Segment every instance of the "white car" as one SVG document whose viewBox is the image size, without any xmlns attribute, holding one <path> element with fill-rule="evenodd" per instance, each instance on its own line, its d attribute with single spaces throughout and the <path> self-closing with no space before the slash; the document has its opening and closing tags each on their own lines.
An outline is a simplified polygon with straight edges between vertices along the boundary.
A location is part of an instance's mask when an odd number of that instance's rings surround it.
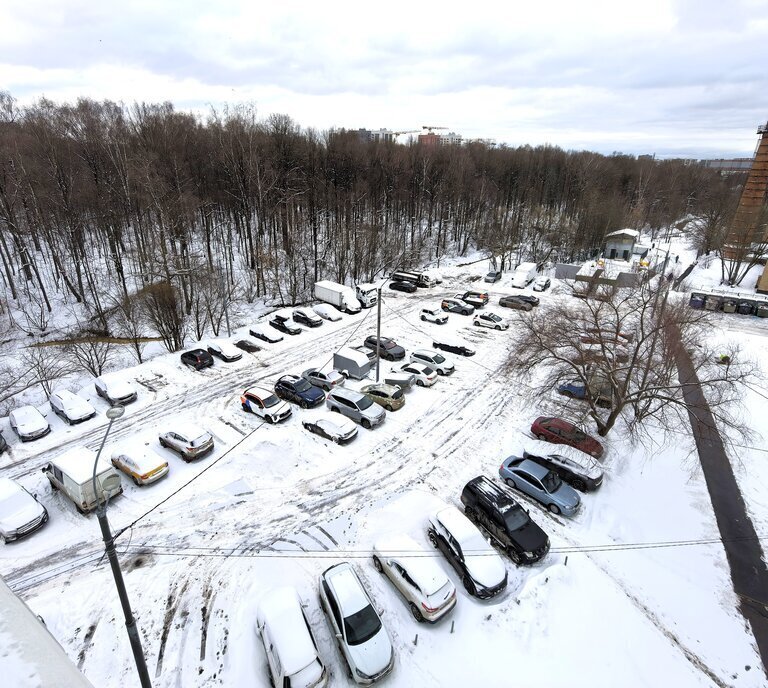
<svg viewBox="0 0 768 688">
<path fill-rule="evenodd" d="M 159 439 L 160 445 L 178 453 L 185 462 L 198 458 L 214 449 L 214 438 L 206 431 L 192 425 L 179 425 L 178 427 L 160 434 Z"/>
<path fill-rule="evenodd" d="M 0 540 L 7 542 L 13 541 L 32 533 L 44 525 L 49 519 L 47 510 L 38 502 L 36 498 L 20 485 L 9 478 L 0 478 Z"/>
<path fill-rule="evenodd" d="M 8 416 L 11 429 L 16 433 L 22 442 L 25 442 L 37 439 L 46 435 L 50 432 L 50 425 L 43 415 L 36 407 L 26 405 L 13 410 Z"/>
<path fill-rule="evenodd" d="M 125 405 L 136 401 L 137 397 L 137 391 L 130 383 L 115 377 L 102 375 L 94 380 L 94 384 L 97 394 L 104 399 L 111 405 Z"/>
<path fill-rule="evenodd" d="M 114 450 L 111 457 L 111 462 L 113 466 L 130 477 L 137 486 L 150 484 L 159 480 L 169 473 L 169 463 L 150 450 L 143 451 L 132 446 L 125 446 Z"/>
<path fill-rule="evenodd" d="M 68 424 L 76 424 L 92 418 L 96 415 L 96 411 L 88 401 L 66 389 L 61 389 L 51 393 L 49 397 L 49 402 L 53 411 Z"/>
<path fill-rule="evenodd" d="M 357 426 L 354 421 L 339 414 L 326 414 L 314 420 L 306 420 L 302 421 L 302 426 L 310 432 L 330 440 L 338 444 L 344 444 L 351 441 L 357 436 L 358 432 Z"/>
<path fill-rule="evenodd" d="M 244 391 L 240 398 L 242 408 L 244 411 L 253 413 L 270 423 L 276 423 L 291 416 L 292 412 L 290 405 L 276 396 L 273 391 L 261 387 L 255 386 L 249 388 Z"/>
<path fill-rule="evenodd" d="M 450 375 L 454 372 L 455 368 L 454 362 L 437 351 L 428 349 L 420 349 L 411 353 L 410 358 L 411 362 L 422 363 L 435 370 L 440 375 Z"/>
<path fill-rule="evenodd" d="M 333 321 L 333 322 L 341 320 L 342 317 L 338 310 L 329 304 L 321 303 L 312 307 L 313 311 L 318 315 L 325 320 Z"/>
<path fill-rule="evenodd" d="M 432 386 L 438 380 L 438 373 L 432 368 L 422 363 L 410 362 L 391 368 L 395 372 L 401 372 L 410 374 L 414 376 L 416 385 L 424 387 Z"/>
<path fill-rule="evenodd" d="M 494 548 L 487 542 L 474 524 L 454 506 L 443 506 L 437 510 L 429 520 L 428 529 L 428 536 L 433 546 L 440 550 L 459 575 L 468 593 L 481 599 L 488 599 L 502 592 L 507 584 L 507 572 L 503 561 Z"/>
<path fill-rule="evenodd" d="M 455 607 L 457 600 L 456 589 L 443 570 L 424 548 L 407 535 L 396 535 L 381 539 L 376 542 L 373 549 L 373 563 L 376 569 L 390 580 L 406 601 L 416 621 L 433 623 L 444 617 Z"/>
<path fill-rule="evenodd" d="M 442 307 L 440 305 L 422 309 L 420 316 L 420 320 L 440 324 L 445 324 L 448 320 L 448 314 L 443 311 Z"/>
<path fill-rule="evenodd" d="M 230 342 L 226 340 L 213 340 L 208 343 L 207 348 L 208 353 L 217 358 L 225 362 L 233 362 L 241 359 L 243 354 L 241 350 L 236 347 Z"/>
<path fill-rule="evenodd" d="M 256 325 L 249 329 L 250 335 L 256 338 L 269 343 L 276 343 L 283 340 L 283 336 L 275 332 L 274 329 L 260 325 Z"/>
<path fill-rule="evenodd" d="M 346 561 L 328 568 L 320 577 L 320 602 L 333 634 L 348 665 L 353 679 L 360 684 L 369 685 L 389 674 L 394 667 L 394 652 L 390 639 L 372 602 L 352 566 Z"/>
<path fill-rule="evenodd" d="M 540 276 L 535 279 L 532 288 L 533 291 L 540 292 L 547 290 L 551 284 L 551 278 L 544 276 Z"/>
<path fill-rule="evenodd" d="M 287 686 L 291 688 L 321 688 L 327 685 L 328 673 L 318 656 L 317 645 L 313 636 L 299 597 L 294 589 L 286 587 L 269 590 L 257 610 L 257 628 L 264 646 L 268 664 L 271 685 L 281 688 Z"/>
<path fill-rule="evenodd" d="M 509 323 L 503 318 L 495 313 L 489 311 L 487 312 L 479 313 L 474 316 L 473 325 L 485 327 L 497 330 L 507 330 L 509 327 Z"/>
</svg>

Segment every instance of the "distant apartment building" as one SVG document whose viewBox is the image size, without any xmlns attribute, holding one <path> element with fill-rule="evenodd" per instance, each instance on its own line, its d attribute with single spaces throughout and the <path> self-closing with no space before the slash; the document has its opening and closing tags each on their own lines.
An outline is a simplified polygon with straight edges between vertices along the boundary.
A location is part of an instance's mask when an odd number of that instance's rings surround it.
<svg viewBox="0 0 768 688">
<path fill-rule="evenodd" d="M 429 132 L 418 136 L 418 144 L 427 147 L 437 147 L 449 145 L 461 145 L 462 141 L 462 136 L 452 132 L 445 134 L 437 134 L 433 132 Z"/>
<path fill-rule="evenodd" d="M 397 132 L 392 131 L 387 129 L 371 130 L 360 128 L 358 131 L 358 136 L 362 142 L 391 142 L 396 140 Z"/>
<path fill-rule="evenodd" d="M 727 173 L 749 172 L 752 166 L 753 158 L 736 158 L 734 159 L 715 159 L 701 160 L 700 162 L 703 166 Z"/>
</svg>

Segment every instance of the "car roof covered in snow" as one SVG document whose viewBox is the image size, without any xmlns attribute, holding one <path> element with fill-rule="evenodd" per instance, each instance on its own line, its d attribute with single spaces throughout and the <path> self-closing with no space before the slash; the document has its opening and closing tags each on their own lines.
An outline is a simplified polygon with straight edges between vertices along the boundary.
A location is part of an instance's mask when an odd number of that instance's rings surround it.
<svg viewBox="0 0 768 688">
<path fill-rule="evenodd" d="M 336 594 L 345 615 L 353 614 L 369 605 L 370 601 L 366 595 L 359 580 L 350 564 L 344 562 L 328 569 L 323 575 Z"/>
<path fill-rule="evenodd" d="M 288 586 L 269 590 L 259 608 L 260 619 L 267 624 L 273 641 L 279 649 L 279 656 L 286 675 L 293 675 L 313 662 L 317 657 L 317 652 L 306 626 L 301 607 L 301 602 L 296 591 Z"/>
<path fill-rule="evenodd" d="M 113 449 L 111 456 L 115 458 L 122 456 L 126 456 L 130 458 L 141 471 L 149 471 L 169 462 L 161 457 L 149 448 L 142 446 L 136 446 L 132 443 L 126 443 Z"/>
<path fill-rule="evenodd" d="M 436 513 L 436 517 L 450 532 L 463 547 L 466 544 L 471 544 L 473 549 L 488 549 L 492 547 L 484 540 L 475 526 L 454 506 L 448 506 L 442 508 Z"/>
<path fill-rule="evenodd" d="M 35 407 L 30 405 L 26 405 L 15 409 L 11 412 L 17 422 L 24 423 L 45 421 L 43 414 Z"/>
<path fill-rule="evenodd" d="M 96 456 L 96 452 L 90 449 L 84 448 L 74 448 L 52 460 L 51 463 L 59 468 L 71 478 L 75 482 L 81 484 L 92 478 L 94 463 Z M 111 465 L 100 458 L 97 468 L 97 476 L 105 471 L 114 470 Z"/>
<path fill-rule="evenodd" d="M 340 433 L 344 434 L 356 428 L 356 424 L 350 419 L 339 414 L 325 414 L 315 422 L 322 426 L 325 425 L 335 428 Z"/>
<path fill-rule="evenodd" d="M 408 535 L 398 534 L 380 538 L 375 544 L 375 549 L 382 557 L 394 560 L 404 566 L 409 574 L 424 594 L 431 595 L 438 591 L 448 580 L 446 575 L 434 559 L 426 556 L 427 551 Z"/>
</svg>

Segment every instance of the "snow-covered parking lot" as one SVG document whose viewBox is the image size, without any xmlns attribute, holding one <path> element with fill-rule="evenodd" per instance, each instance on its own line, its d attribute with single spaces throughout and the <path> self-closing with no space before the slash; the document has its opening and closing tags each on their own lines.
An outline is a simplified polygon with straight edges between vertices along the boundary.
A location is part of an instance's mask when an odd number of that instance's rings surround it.
<svg viewBox="0 0 768 688">
<path fill-rule="evenodd" d="M 241 410 L 240 393 L 256 383 L 270 388 L 281 375 L 329 365 L 332 353 L 346 343 L 358 345 L 376 329 L 374 309 L 263 346 L 263 351 L 195 373 L 181 366 L 177 355 L 162 356 L 122 373 L 139 387 L 139 398 L 114 425 L 106 449 L 118 444 L 144 445 L 170 462 L 169 476 L 141 489 L 123 478 L 124 494 L 108 505 L 113 531 L 130 526 L 116 541 L 154 686 L 269 686 L 264 653 L 254 628 L 256 606 L 270 588 L 289 584 L 298 590 L 334 685 L 352 684 L 318 604 L 318 576 L 336 561 L 353 561 L 376 603 L 395 646 L 395 670 L 384 682 L 400 686 L 764 686 L 765 679 L 751 636 L 739 614 L 706 488 L 698 471 L 690 430 L 683 427 L 674 444 L 629 447 L 616 430 L 606 443 L 605 482 L 597 492 L 582 495 L 583 507 L 572 520 L 554 516 L 521 495 L 520 500 L 551 539 L 552 551 L 534 567 L 518 567 L 505 558 L 510 584 L 501 596 L 483 603 L 466 594 L 456 574 L 426 539 L 426 519 L 442 501 L 457 505 L 463 484 L 480 473 L 497 480 L 501 459 L 524 448 L 532 420 L 551 407 L 548 397 L 533 406 L 500 371 L 514 352 L 516 313 L 498 307 L 498 297 L 514 291 L 503 281 L 492 286 L 490 308 L 513 320 L 508 332 L 473 327 L 471 318 L 452 313 L 446 326 L 420 321 L 420 309 L 471 285 L 459 278 L 409 296 L 385 290 L 381 332 L 409 351 L 430 346 L 433 332 L 462 339 L 478 352 L 471 359 L 452 355 L 457 371 L 431 387 L 408 390 L 404 407 L 342 447 L 303 430 L 301 421 L 329 411 L 294 409 L 291 418 L 275 426 Z M 91 386 L 80 391 L 98 410 L 97 418 L 72 428 L 48 413 L 53 430 L 46 438 L 21 445 L 1 421 L 12 448 L 0 458 L 1 474 L 17 478 L 49 508 L 51 521 L 34 536 L 0 549 L 0 572 L 38 614 L 95 686 L 133 686 L 135 670 L 95 516 L 82 516 L 59 494 L 53 493 L 39 467 L 71 447 L 98 448 L 106 427 L 105 405 Z M 407 533 L 431 551 L 460 591 L 456 610 L 435 626 L 417 624 L 400 596 L 371 565 L 371 548 L 380 535 Z M 181 421 L 190 422 L 214 435 L 215 452 L 188 464 L 157 444 L 158 433 Z M 765 505 L 755 498 L 756 523 L 765 522 Z M 546 291 L 540 307 L 561 296 Z"/>
</svg>

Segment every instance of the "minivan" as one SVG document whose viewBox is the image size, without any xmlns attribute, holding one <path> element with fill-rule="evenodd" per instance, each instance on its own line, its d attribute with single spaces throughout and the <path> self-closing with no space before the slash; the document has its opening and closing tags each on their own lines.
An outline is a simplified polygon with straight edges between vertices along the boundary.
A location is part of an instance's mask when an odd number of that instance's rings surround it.
<svg viewBox="0 0 768 688">
<path fill-rule="evenodd" d="M 386 416 L 385 410 L 380 406 L 376 404 L 367 396 L 353 390 L 342 388 L 335 388 L 327 396 L 326 404 L 331 411 L 340 413 L 361 424 L 364 428 L 369 429 L 383 422 Z"/>
<path fill-rule="evenodd" d="M 100 502 L 118 495 L 123 492 L 120 476 L 114 467 L 100 459 L 96 467 L 96 494 L 93 488 L 93 476 L 96 452 L 85 448 L 78 448 L 69 451 L 46 464 L 41 470 L 46 476 L 54 489 L 58 490 L 73 502 L 77 510 L 83 514 L 94 510 Z"/>
<path fill-rule="evenodd" d="M 278 687 L 289 686 L 293 688 L 321 688 L 328 684 L 328 671 L 319 658 L 316 643 L 302 606 L 299 596 L 293 588 L 285 587 L 271 590 L 259 606 L 257 614 L 257 628 L 263 643 L 267 659 L 271 685 Z"/>
</svg>

